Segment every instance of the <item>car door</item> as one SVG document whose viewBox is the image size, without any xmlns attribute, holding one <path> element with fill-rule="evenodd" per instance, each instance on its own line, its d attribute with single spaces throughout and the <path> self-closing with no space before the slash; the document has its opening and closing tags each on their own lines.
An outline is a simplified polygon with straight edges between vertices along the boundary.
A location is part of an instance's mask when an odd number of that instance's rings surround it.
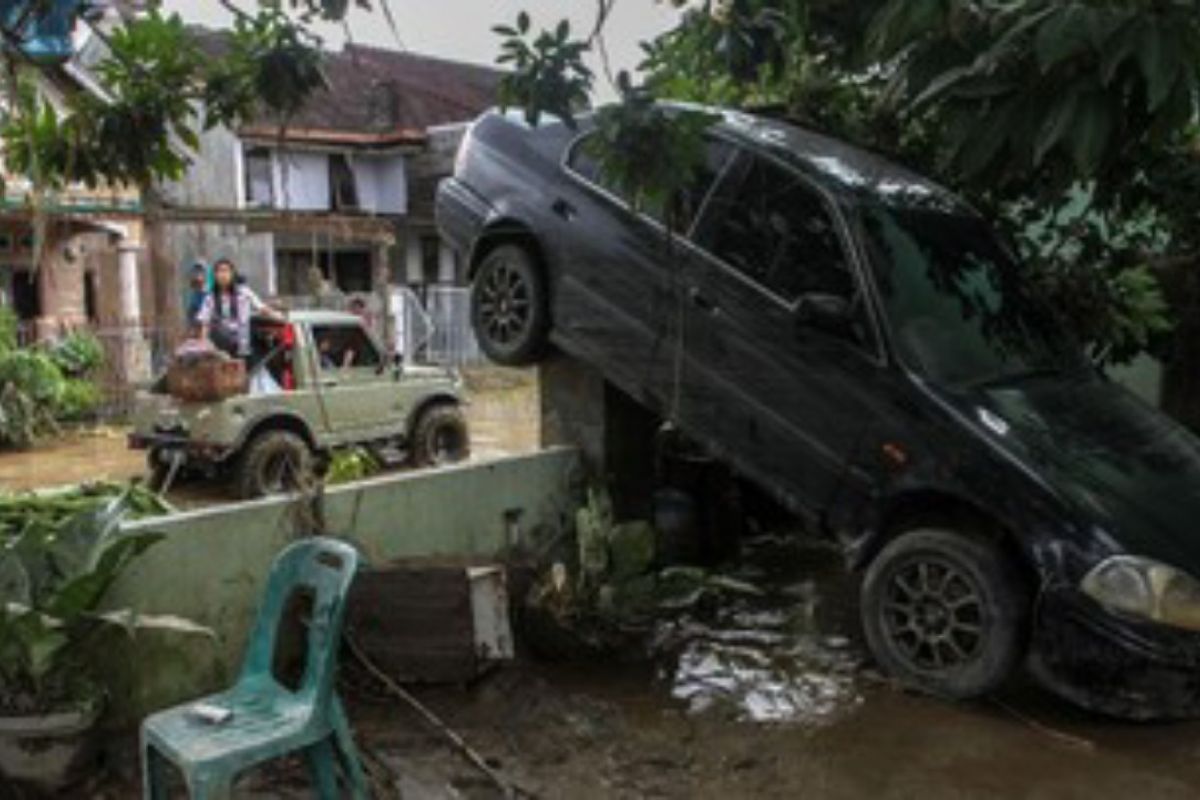
<svg viewBox="0 0 1200 800">
<path fill-rule="evenodd" d="M 555 202 L 563 262 L 554 310 L 555 330 L 571 349 L 600 368 L 607 378 L 640 400 L 661 410 L 669 394 L 670 355 L 681 324 L 677 245 L 669 238 L 661 208 L 634 209 L 605 178 L 589 150 L 590 133 L 585 133 L 570 146 L 565 157 L 566 190 Z M 705 163 L 681 202 L 677 223 L 683 230 L 690 226 L 696 209 L 732 156 L 733 147 L 716 137 L 709 140 Z"/>
<path fill-rule="evenodd" d="M 398 395 L 395 382 L 384 361 L 382 353 L 361 323 L 356 320 L 318 323 L 310 327 L 317 380 L 327 421 L 334 439 L 340 441 L 365 439 L 385 435 L 397 422 Z"/>
<path fill-rule="evenodd" d="M 707 432 L 744 472 L 773 489 L 790 507 L 819 513 L 827 507 L 848 470 L 847 466 L 880 398 L 881 366 L 876 329 L 839 212 L 826 196 L 792 168 L 758 153 L 743 152 L 713 193 L 691 240 L 694 247 L 686 282 L 688 312 L 684 336 L 682 421 Z"/>
</svg>

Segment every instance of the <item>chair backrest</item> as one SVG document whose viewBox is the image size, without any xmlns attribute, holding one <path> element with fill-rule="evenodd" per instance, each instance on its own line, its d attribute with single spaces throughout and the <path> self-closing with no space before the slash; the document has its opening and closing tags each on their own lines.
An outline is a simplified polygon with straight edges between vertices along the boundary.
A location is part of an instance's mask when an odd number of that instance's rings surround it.
<svg viewBox="0 0 1200 800">
<path fill-rule="evenodd" d="M 318 708 L 323 708 L 332 690 L 348 590 L 358 569 L 359 555 L 353 547 L 343 542 L 323 537 L 314 537 L 291 544 L 278 555 L 272 567 L 246 653 L 239 682 L 273 680 L 272 672 L 279 631 L 290 598 L 299 590 L 310 594 L 312 603 L 303 676 L 296 690 L 297 695 L 312 699 Z"/>
</svg>

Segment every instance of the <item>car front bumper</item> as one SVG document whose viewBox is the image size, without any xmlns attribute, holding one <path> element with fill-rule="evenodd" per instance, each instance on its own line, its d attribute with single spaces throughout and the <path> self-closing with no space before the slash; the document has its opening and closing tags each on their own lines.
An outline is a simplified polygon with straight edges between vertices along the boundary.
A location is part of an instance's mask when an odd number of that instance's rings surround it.
<svg viewBox="0 0 1200 800">
<path fill-rule="evenodd" d="M 127 441 L 129 448 L 137 450 L 148 450 L 166 458 L 168 453 L 183 452 L 186 461 L 201 462 L 219 462 L 224 460 L 231 454 L 231 448 L 224 445 L 193 440 L 188 435 L 179 433 L 143 433 L 135 432 L 128 435 Z"/>
<path fill-rule="evenodd" d="M 1134 720 L 1200 718 L 1200 634 L 1114 615 L 1075 590 L 1046 591 L 1039 600 L 1030 664 L 1032 672 L 1046 687 L 1074 703 L 1100 713 Z"/>
</svg>

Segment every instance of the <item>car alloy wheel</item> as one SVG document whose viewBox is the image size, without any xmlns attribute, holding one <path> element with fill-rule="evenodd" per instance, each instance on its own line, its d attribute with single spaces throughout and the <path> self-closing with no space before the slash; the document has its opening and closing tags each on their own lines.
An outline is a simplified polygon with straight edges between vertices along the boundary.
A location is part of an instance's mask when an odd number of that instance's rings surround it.
<svg viewBox="0 0 1200 800">
<path fill-rule="evenodd" d="M 493 265 L 487 272 L 480 287 L 479 313 L 481 322 L 487 335 L 501 345 L 509 345 L 527 331 L 533 319 L 531 287 L 526 283 L 523 273 L 505 259 Z"/>
<path fill-rule="evenodd" d="M 863 627 L 870 650 L 883 669 L 901 683 L 943 697 L 962 699 L 980 696 L 998 688 L 1020 663 L 1025 652 L 1031 593 L 1014 551 L 1006 548 L 997 535 L 962 526 L 946 527 L 916 527 L 895 536 L 872 560 L 863 579 L 861 606 Z"/>
<path fill-rule="evenodd" d="M 971 578 L 949 560 L 931 554 L 907 564 L 893 574 L 885 589 L 884 628 L 899 652 L 917 670 L 945 670 L 965 665 L 978 656 L 982 648 L 985 620 L 984 603 Z"/>
</svg>

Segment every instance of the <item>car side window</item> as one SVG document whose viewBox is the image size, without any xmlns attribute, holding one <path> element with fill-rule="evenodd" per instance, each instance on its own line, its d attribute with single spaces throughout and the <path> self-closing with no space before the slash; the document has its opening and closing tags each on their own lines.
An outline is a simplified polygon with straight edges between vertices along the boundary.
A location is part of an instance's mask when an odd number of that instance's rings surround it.
<svg viewBox="0 0 1200 800">
<path fill-rule="evenodd" d="M 748 156 L 747 163 L 738 167 L 740 174 L 713 196 L 696 239 L 697 245 L 789 304 L 809 293 L 833 295 L 851 301 L 856 293 L 856 284 L 832 214 L 820 196 L 798 174 L 760 156 Z"/>
<path fill-rule="evenodd" d="M 716 137 L 707 137 L 705 158 L 697 173 L 678 199 L 675 217 L 678 232 L 688 232 L 700 211 L 705 199 L 734 153 L 733 145 Z M 598 162 L 589 151 L 588 143 L 594 140 L 595 133 L 589 133 L 579 138 L 573 145 L 566 164 L 570 170 L 586 181 L 604 190 L 627 204 L 631 201 L 603 173 Z M 661 203 L 644 207 L 640 210 L 661 224 L 665 224 L 666 218 L 665 208 Z"/>
<path fill-rule="evenodd" d="M 383 362 L 377 347 L 360 325 L 335 324 L 313 325 L 312 333 L 317 352 L 319 365 L 322 370 L 332 370 L 348 368 L 370 368 L 377 369 Z"/>
</svg>

